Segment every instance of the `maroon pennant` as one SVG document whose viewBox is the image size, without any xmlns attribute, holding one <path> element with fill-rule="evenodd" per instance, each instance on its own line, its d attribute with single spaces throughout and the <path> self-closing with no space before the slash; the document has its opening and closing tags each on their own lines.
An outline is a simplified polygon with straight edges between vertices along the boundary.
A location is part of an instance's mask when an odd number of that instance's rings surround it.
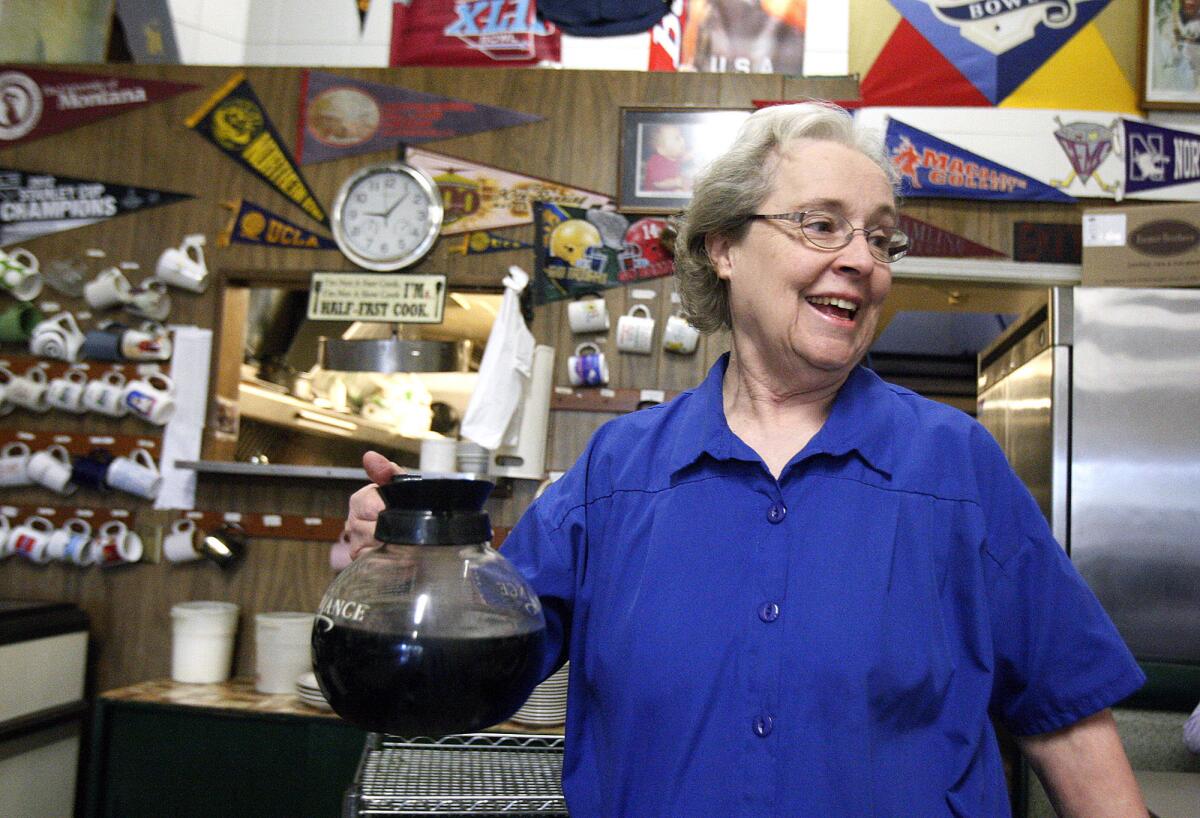
<svg viewBox="0 0 1200 818">
<path fill-rule="evenodd" d="M 37 68 L 15 67 L 0 70 L 0 148 L 36 139 L 167 99 L 201 86 L 167 81 L 48 70 Z"/>
<path fill-rule="evenodd" d="M 898 225 L 911 239 L 910 257 L 951 257 L 996 258 L 1004 257 L 1003 253 L 974 242 L 929 223 L 901 213 Z"/>
</svg>

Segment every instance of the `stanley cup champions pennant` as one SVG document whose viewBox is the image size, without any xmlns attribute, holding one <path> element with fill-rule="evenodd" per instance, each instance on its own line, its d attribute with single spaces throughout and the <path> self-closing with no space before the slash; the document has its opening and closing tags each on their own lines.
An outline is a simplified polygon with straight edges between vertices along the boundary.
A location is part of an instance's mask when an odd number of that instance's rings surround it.
<svg viewBox="0 0 1200 818">
<path fill-rule="evenodd" d="M 281 193 L 317 222 L 328 226 L 328 217 L 295 163 L 258 98 L 241 72 L 234 76 L 186 120 L 186 124 L 219 148 L 225 154 L 253 172 Z"/>
</svg>

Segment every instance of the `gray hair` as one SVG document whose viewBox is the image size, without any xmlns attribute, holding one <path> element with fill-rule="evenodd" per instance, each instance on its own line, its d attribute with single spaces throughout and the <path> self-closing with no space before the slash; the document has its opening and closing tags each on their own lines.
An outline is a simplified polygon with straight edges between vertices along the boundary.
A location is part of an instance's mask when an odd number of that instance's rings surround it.
<svg viewBox="0 0 1200 818">
<path fill-rule="evenodd" d="M 772 190 L 780 149 L 796 139 L 828 140 L 857 150 L 879 166 L 895 191 L 898 175 L 891 164 L 881 135 L 877 131 L 858 127 L 846 111 L 833 103 L 814 100 L 802 103 L 766 107 L 755 112 L 742 125 L 731 147 L 709 164 L 695 180 L 690 206 L 678 217 L 675 245 L 675 277 L 684 312 L 690 323 L 705 334 L 732 327 L 727 283 L 719 278 L 705 247 L 707 235 L 722 235 L 736 242 L 748 231 L 749 219 Z"/>
</svg>

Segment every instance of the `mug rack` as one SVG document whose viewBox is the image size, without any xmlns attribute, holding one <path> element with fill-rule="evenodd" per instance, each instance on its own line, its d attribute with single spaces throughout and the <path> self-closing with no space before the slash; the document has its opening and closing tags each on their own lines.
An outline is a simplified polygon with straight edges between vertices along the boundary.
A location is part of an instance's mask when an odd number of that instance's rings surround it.
<svg viewBox="0 0 1200 818">
<path fill-rule="evenodd" d="M 44 449 L 54 444 L 62 445 L 71 455 L 80 456 L 85 455 L 97 448 L 107 449 L 115 456 L 125 456 L 137 448 L 145 449 L 157 462 L 161 448 L 161 441 L 149 436 L 143 435 L 63 434 L 56 432 L 38 432 L 19 430 L 0 429 L 0 448 L 11 442 L 22 442 L 27 444 L 32 451 Z"/>
<path fill-rule="evenodd" d="M 193 510 L 184 512 L 181 516 L 194 521 L 198 529 L 205 532 L 216 529 L 226 524 L 238 524 L 250 539 L 279 539 L 312 540 L 333 543 L 340 537 L 344 523 L 343 519 L 326 518 L 311 516 Z"/>
<path fill-rule="evenodd" d="M 121 362 L 89 361 L 69 362 L 44 359 L 26 354 L 0 354 L 0 366 L 6 366 L 13 374 L 20 375 L 37 365 L 44 370 L 49 381 L 62 375 L 69 369 L 75 367 L 82 369 L 88 373 L 89 377 L 97 377 L 102 374 L 115 369 L 123 375 L 126 381 L 132 380 L 154 371 L 170 374 L 170 362 Z"/>
<path fill-rule="evenodd" d="M 10 523 L 14 524 L 31 516 L 42 516 L 57 525 L 73 517 L 84 519 L 95 529 L 107 522 L 114 519 L 122 520 L 135 529 L 134 511 L 121 508 L 84 507 L 39 505 L 22 505 L 2 504 L 0 508 L 0 514 L 9 518 Z"/>
<path fill-rule="evenodd" d="M 561 386 L 555 386 L 552 392 L 550 402 L 550 410 L 624 413 L 634 411 L 646 404 L 655 404 L 664 402 L 680 394 L 678 391 L 650 389 L 576 388 Z"/>
</svg>

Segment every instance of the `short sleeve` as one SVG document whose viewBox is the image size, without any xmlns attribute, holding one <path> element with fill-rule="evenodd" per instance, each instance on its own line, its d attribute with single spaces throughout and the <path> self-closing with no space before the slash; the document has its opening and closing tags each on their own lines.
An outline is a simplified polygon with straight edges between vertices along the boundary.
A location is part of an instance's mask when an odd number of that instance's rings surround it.
<svg viewBox="0 0 1200 818">
<path fill-rule="evenodd" d="M 991 710 L 1013 734 L 1024 735 L 1058 730 L 1120 701 L 1140 688 L 1146 679 L 1106 612 L 1055 539 L 1035 502 L 996 449 L 1001 461 L 991 468 L 985 513 L 987 527 L 983 558 L 995 663 Z"/>
</svg>

